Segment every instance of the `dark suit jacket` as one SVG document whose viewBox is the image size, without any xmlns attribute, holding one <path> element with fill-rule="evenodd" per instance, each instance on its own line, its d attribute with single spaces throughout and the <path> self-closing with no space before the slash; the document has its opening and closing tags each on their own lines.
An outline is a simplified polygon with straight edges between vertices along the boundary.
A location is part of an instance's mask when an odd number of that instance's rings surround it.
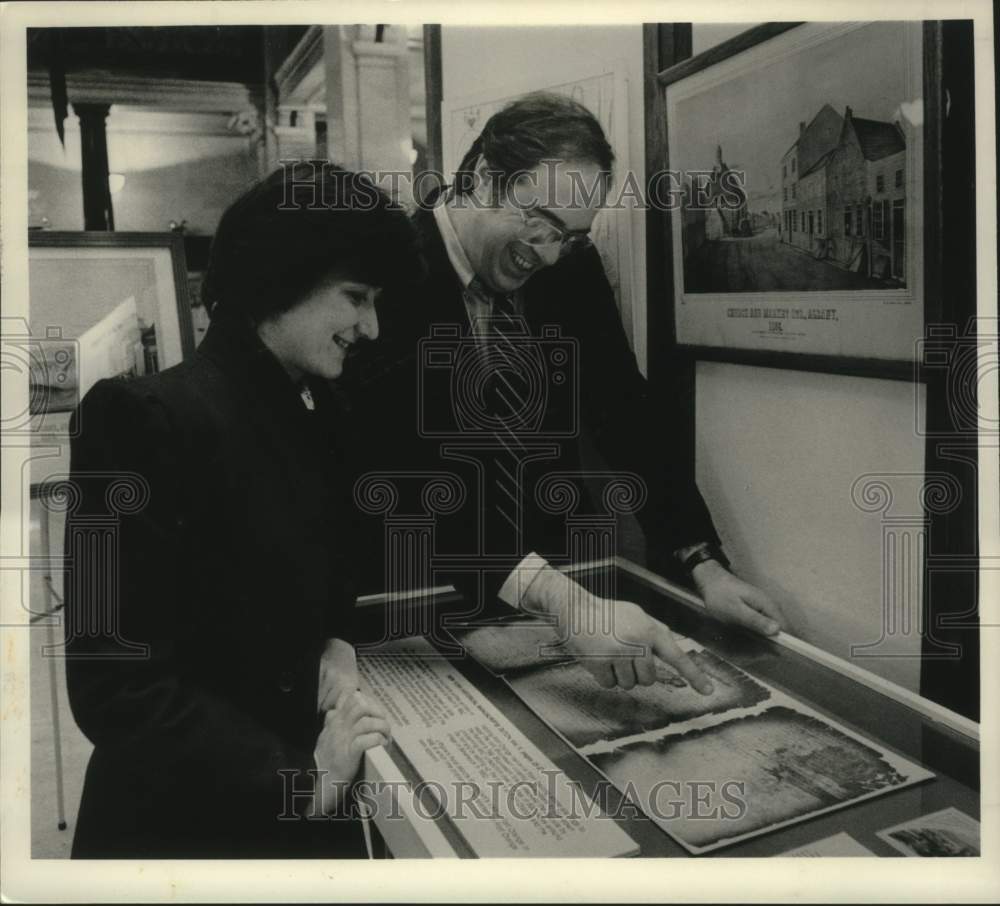
<svg viewBox="0 0 1000 906">
<path fill-rule="evenodd" d="M 154 376 L 128 381 L 101 381 L 89 392 L 74 417 L 71 470 L 81 496 L 66 525 L 69 572 L 66 588 L 67 680 L 73 715 L 95 747 L 88 767 L 74 842 L 74 857 L 274 857 L 360 855 L 357 822 L 278 820 L 279 814 L 294 815 L 281 770 L 298 772 L 293 789 L 308 791 L 318 724 L 316 708 L 319 657 L 325 637 L 348 635 L 353 593 L 346 580 L 347 508 L 343 487 L 342 418 L 329 414 L 333 397 L 316 387 L 317 412 L 308 412 L 285 372 L 247 324 L 220 313 L 193 359 Z M 118 536 L 109 547 L 98 535 L 101 522 Z M 293 801 L 301 813 L 308 795 Z"/>
<path fill-rule="evenodd" d="M 532 337 L 542 338 L 543 350 L 571 345 L 578 369 L 572 393 L 565 384 L 548 386 L 546 424 L 540 433 L 574 424 L 588 433 L 610 469 L 639 475 L 649 496 L 637 515 L 651 547 L 666 553 L 695 542 L 719 540 L 674 430 L 670 403 L 654 400 L 629 347 L 611 289 L 595 249 L 568 256 L 533 276 L 523 288 L 524 313 Z M 460 287 L 431 211 L 421 210 L 415 217 L 430 275 L 416 296 L 385 299 L 380 312 L 381 339 L 365 351 L 366 360 L 353 370 L 350 393 L 355 402 L 367 451 L 362 458 L 367 467 L 395 470 L 437 469 L 456 472 L 471 491 L 477 478 L 468 463 L 443 456 L 442 438 L 425 436 L 428 419 L 440 424 L 454 416 L 455 395 L 431 381 L 418 344 L 436 327 L 452 325 L 470 342 L 468 320 Z M 557 453 L 527 466 L 523 491 L 529 517 L 519 555 L 497 559 L 479 592 L 464 572 L 449 567 L 454 546 L 469 548 L 481 501 L 470 491 L 464 508 L 453 515 L 437 517 L 438 564 L 445 564 L 432 578 L 450 581 L 471 594 L 484 594 L 487 610 L 503 579 L 524 553 L 534 550 L 557 562 L 568 558 L 565 517 L 543 513 L 534 499 L 540 477 L 555 471 L 581 473 L 578 437 L 556 438 Z M 368 585 L 376 586 L 385 573 L 381 521 L 366 534 L 366 548 L 375 553 L 369 564 Z M 600 514 L 604 507 L 585 503 L 575 515 Z M 546 329 L 558 328 L 558 336 L 542 337 Z"/>
</svg>

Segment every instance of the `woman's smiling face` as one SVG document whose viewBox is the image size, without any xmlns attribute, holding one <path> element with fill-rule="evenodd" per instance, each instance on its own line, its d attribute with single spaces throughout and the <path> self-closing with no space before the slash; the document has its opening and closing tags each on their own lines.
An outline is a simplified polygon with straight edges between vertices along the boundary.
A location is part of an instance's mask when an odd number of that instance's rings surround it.
<svg viewBox="0 0 1000 906">
<path fill-rule="evenodd" d="M 375 304 L 378 288 L 366 283 L 336 276 L 327 278 L 308 293 L 292 308 L 262 322 L 257 329 L 260 337 L 294 379 L 299 381 L 305 374 L 333 380 L 341 375 L 349 347 L 360 338 L 375 340 L 379 334 Z"/>
</svg>

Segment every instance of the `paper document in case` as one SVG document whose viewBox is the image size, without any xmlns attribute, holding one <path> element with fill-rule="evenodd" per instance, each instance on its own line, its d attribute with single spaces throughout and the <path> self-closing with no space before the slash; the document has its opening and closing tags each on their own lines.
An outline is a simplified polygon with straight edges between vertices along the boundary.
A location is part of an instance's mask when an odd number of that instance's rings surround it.
<svg viewBox="0 0 1000 906">
<path fill-rule="evenodd" d="M 664 777 L 707 783 L 712 793 L 706 806 L 686 802 L 666 815 L 649 815 L 692 853 L 706 852 L 930 778 L 933 774 L 806 711 L 778 705 L 750 714 L 735 716 L 711 726 L 666 734 L 655 739 L 630 742 L 618 748 L 590 755 L 591 762 L 619 787 L 630 783 L 641 797 L 654 798 L 657 783 Z"/>
<path fill-rule="evenodd" d="M 468 655 L 496 675 L 506 675 L 536 667 L 565 663 L 576 659 L 566 648 L 566 640 L 554 623 L 541 618 L 506 618 L 500 622 L 492 621 L 450 629 L 451 634 L 463 647 Z M 673 633 L 674 640 L 685 640 L 684 636 Z"/>
<path fill-rule="evenodd" d="M 388 643 L 359 656 L 359 668 L 371 691 L 387 708 L 395 742 L 424 782 L 434 782 L 432 789 L 444 813 L 478 857 L 603 857 L 633 855 L 639 850 L 635 842 L 578 787 L 447 660 L 423 638 L 411 638 Z"/>
<path fill-rule="evenodd" d="M 503 673 L 508 686 L 538 715 L 682 846 L 697 855 L 934 777 L 932 772 L 833 722 L 687 638 L 680 645 L 712 679 L 714 692 L 702 697 L 671 666 L 657 662 L 658 682 L 651 686 L 609 690 L 602 688 L 578 660 L 552 665 L 536 655 L 532 663 Z M 712 784 L 714 800 L 703 814 L 690 797 L 679 804 L 660 800 L 665 780 L 679 786 L 696 781 Z M 467 645 L 469 652 L 503 650 L 507 627 L 494 627 L 487 645 Z M 523 639 L 513 638 L 510 646 L 518 649 Z M 739 790 L 739 806 L 734 804 L 734 790 Z"/>
<path fill-rule="evenodd" d="M 977 857 L 981 855 L 980 832 L 980 823 L 954 807 L 950 807 L 877 832 L 878 837 L 906 856 L 935 857 Z"/>
<path fill-rule="evenodd" d="M 476 661 L 495 674 L 499 675 L 536 666 L 563 663 L 573 659 L 566 651 L 556 627 L 552 623 L 539 620 L 517 619 L 499 623 L 491 623 L 450 630 L 451 634 Z"/>
<path fill-rule="evenodd" d="M 577 748 L 661 729 L 695 718 L 754 706 L 771 697 L 769 691 L 742 671 L 711 653 L 703 650 L 692 653 L 692 659 L 713 680 L 714 692 L 706 696 L 696 691 L 674 670 L 662 662 L 656 662 L 658 682 L 648 687 L 637 686 L 630 690 L 605 688 L 578 662 L 508 676 L 508 682 L 521 699 Z"/>
</svg>

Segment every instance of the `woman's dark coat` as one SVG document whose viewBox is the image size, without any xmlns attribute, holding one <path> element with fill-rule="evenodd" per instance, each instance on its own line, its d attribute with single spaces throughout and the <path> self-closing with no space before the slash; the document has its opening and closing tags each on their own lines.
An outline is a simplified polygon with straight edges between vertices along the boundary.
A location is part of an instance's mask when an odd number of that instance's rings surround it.
<svg viewBox="0 0 1000 906">
<path fill-rule="evenodd" d="M 357 821 L 306 820 L 317 730 L 318 662 L 326 637 L 348 637 L 353 593 L 347 581 L 349 526 L 344 476 L 343 420 L 330 393 L 314 386 L 317 411 L 308 411 L 292 381 L 249 326 L 233 316 L 218 316 L 192 360 L 151 377 L 100 382 L 88 393 L 72 422 L 72 473 L 78 496 L 71 494 L 67 526 L 66 649 L 69 697 L 75 719 L 95 747 L 88 767 L 73 848 L 73 857 L 275 857 L 361 855 Z"/>
</svg>

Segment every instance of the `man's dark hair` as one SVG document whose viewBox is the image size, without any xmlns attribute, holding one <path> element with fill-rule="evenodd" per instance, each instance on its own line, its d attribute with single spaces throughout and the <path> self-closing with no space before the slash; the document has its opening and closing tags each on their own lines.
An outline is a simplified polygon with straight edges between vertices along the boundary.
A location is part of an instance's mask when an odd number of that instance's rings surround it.
<svg viewBox="0 0 1000 906">
<path fill-rule="evenodd" d="M 565 96 L 547 92 L 534 92 L 509 103 L 489 118 L 480 134 L 463 158 L 456 172 L 453 191 L 459 195 L 468 193 L 474 185 L 473 172 L 480 155 L 484 157 L 498 188 L 503 188 L 509 178 L 520 172 L 534 169 L 546 160 L 558 159 L 594 163 L 604 175 L 605 182 L 610 180 L 614 154 L 600 124 L 590 111 L 581 104 Z"/>
<path fill-rule="evenodd" d="M 256 323 L 294 307 L 308 292 L 331 276 L 394 289 L 419 280 L 424 271 L 415 233 L 405 212 L 364 175 L 347 171 L 325 160 L 302 160 L 276 170 L 233 203 L 223 214 L 213 241 L 201 295 L 211 313 L 215 304 L 229 312 L 241 312 Z"/>
</svg>

